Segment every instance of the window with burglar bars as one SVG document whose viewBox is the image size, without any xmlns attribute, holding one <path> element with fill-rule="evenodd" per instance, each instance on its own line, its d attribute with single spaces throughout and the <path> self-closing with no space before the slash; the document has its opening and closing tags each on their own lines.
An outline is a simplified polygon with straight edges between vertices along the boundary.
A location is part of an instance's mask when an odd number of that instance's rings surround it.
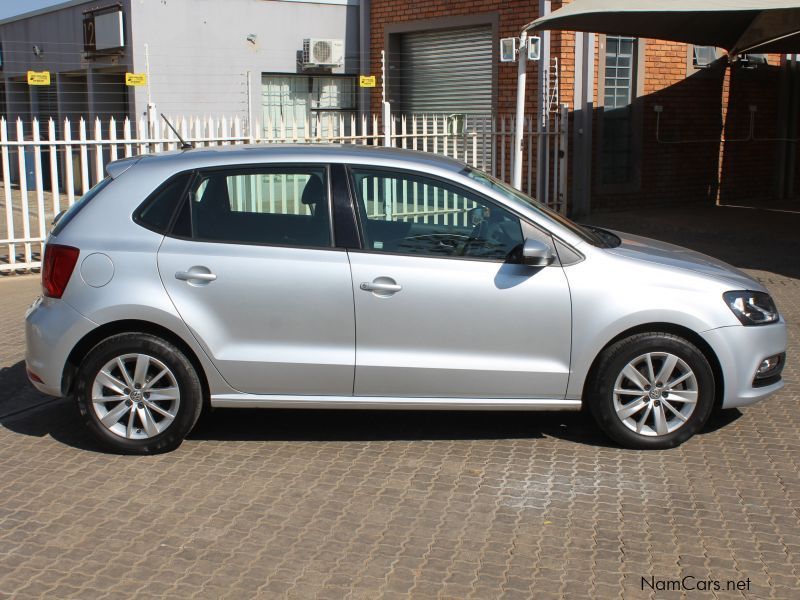
<svg viewBox="0 0 800 600">
<path fill-rule="evenodd" d="M 606 42 L 604 66 L 603 123 L 601 174 L 603 184 L 617 184 L 630 182 L 633 174 L 632 163 L 632 113 L 631 106 L 635 95 L 636 59 L 637 38 L 621 36 L 606 36 Z"/>
<path fill-rule="evenodd" d="M 301 137 L 323 136 L 331 129 L 335 135 L 349 135 L 350 116 L 356 114 L 358 89 L 354 76 L 322 76 L 276 75 L 262 74 L 262 101 L 263 125 L 268 136 L 279 136 L 282 122 L 289 130 L 289 135 L 293 134 L 295 127 Z M 347 131 L 339 131 L 339 116 L 344 116 L 344 124 Z"/>
</svg>

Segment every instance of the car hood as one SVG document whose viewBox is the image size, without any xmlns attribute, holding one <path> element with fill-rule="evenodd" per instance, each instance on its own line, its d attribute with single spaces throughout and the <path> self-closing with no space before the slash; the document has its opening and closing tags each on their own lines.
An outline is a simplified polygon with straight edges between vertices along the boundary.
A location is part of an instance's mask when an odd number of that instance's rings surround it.
<svg viewBox="0 0 800 600">
<path fill-rule="evenodd" d="M 764 287 L 750 276 L 736 268 L 722 261 L 695 251 L 672 244 L 630 234 L 614 231 L 621 241 L 620 246 L 607 250 L 611 253 L 628 258 L 673 268 L 695 272 L 729 283 L 736 289 L 746 289 L 756 291 L 767 291 Z"/>
</svg>

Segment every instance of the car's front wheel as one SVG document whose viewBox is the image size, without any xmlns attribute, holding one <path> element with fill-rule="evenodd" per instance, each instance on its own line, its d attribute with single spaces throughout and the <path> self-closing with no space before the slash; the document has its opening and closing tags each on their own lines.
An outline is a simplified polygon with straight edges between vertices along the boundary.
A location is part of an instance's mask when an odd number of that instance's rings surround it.
<svg viewBox="0 0 800 600">
<path fill-rule="evenodd" d="M 151 454 L 169 451 L 177 447 L 196 423 L 202 409 L 202 387 L 197 373 L 191 362 L 180 349 L 168 342 L 153 335 L 141 333 L 123 333 L 105 339 L 89 351 L 78 371 L 76 383 L 76 398 L 87 427 L 102 444 L 116 451 L 129 454 Z"/>
<path fill-rule="evenodd" d="M 714 405 L 715 387 L 713 371 L 706 357 L 695 345 L 683 338 L 669 333 L 652 332 L 633 335 L 611 345 L 602 353 L 587 386 L 586 394 L 590 409 L 601 428 L 614 440 L 626 447 L 645 449 L 663 449 L 677 446 L 699 431 L 707 421 Z"/>
</svg>

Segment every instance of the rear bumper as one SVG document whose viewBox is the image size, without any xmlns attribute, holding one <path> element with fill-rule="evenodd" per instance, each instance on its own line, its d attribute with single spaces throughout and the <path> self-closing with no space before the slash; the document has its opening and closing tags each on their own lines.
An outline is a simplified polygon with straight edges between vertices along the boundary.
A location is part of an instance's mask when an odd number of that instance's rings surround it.
<svg viewBox="0 0 800 600">
<path fill-rule="evenodd" d="M 40 391 L 51 396 L 62 396 L 61 387 L 65 364 L 70 353 L 77 343 L 98 325 L 79 313 L 63 300 L 39 297 L 26 311 L 26 366 L 29 372 L 35 374 L 41 381 L 35 381 L 29 376 L 30 382 Z"/>
<path fill-rule="evenodd" d="M 756 372 L 762 361 L 768 357 L 785 352 L 787 345 L 787 335 L 785 323 L 782 318 L 781 321 L 772 325 L 748 327 L 738 325 L 719 328 L 704 332 L 701 336 L 711 346 L 720 362 L 724 380 L 724 392 L 722 408 L 731 408 L 753 404 L 779 391 L 784 385 L 783 379 L 766 386 L 755 387 L 753 383 Z"/>
</svg>

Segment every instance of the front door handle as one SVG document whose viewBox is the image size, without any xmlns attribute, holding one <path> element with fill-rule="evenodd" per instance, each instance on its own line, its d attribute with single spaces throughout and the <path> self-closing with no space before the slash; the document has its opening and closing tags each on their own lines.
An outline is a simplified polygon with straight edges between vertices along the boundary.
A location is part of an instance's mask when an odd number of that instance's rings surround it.
<svg viewBox="0 0 800 600">
<path fill-rule="evenodd" d="M 363 282 L 359 285 L 361 290 L 371 292 L 378 296 L 386 297 L 401 291 L 403 288 L 394 280 L 388 277 L 379 277 L 371 282 Z"/>
<path fill-rule="evenodd" d="M 365 291 L 379 291 L 396 293 L 402 290 L 402 286 L 396 284 L 368 282 L 363 282 L 360 286 L 361 289 Z"/>
<path fill-rule="evenodd" d="M 186 281 L 191 284 L 208 283 L 216 280 L 217 276 L 204 267 L 193 267 L 186 271 L 179 271 L 175 273 L 175 278 L 179 280 Z"/>
</svg>

